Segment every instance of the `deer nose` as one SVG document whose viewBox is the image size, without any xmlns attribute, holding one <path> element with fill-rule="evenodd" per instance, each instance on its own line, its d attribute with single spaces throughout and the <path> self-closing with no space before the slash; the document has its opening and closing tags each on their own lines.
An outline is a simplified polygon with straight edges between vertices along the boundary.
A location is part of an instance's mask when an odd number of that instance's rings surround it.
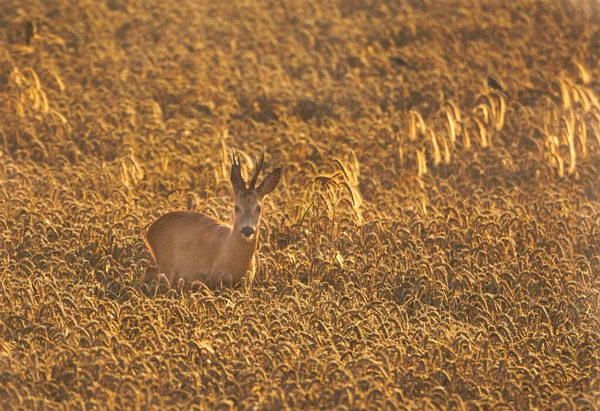
<svg viewBox="0 0 600 411">
<path fill-rule="evenodd" d="M 241 234 L 246 237 L 248 237 L 252 236 L 255 232 L 255 230 L 251 227 L 243 227 L 241 230 Z"/>
</svg>

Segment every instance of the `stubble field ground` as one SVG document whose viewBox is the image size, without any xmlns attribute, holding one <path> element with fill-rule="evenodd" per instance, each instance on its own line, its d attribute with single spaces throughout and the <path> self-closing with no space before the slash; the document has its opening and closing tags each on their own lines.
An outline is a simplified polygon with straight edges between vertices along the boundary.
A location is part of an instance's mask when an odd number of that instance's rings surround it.
<svg viewBox="0 0 600 411">
<path fill-rule="evenodd" d="M 600 10 L 596 1 L 368 1 L 352 0 L 289 2 L 253 0 L 236 2 L 135 0 L 79 1 L 6 0 L 0 3 L 0 405 L 2 409 L 319 409 L 511 409 L 600 409 L 600 82 Z M 231 216 L 230 148 L 241 150 L 246 168 L 264 144 L 267 171 L 283 164 L 285 175 L 264 209 L 256 282 L 251 290 L 211 291 L 200 285 L 149 285 L 140 280 L 151 259 L 143 240 L 147 224 L 166 211 L 189 208 L 227 221 Z"/>
</svg>

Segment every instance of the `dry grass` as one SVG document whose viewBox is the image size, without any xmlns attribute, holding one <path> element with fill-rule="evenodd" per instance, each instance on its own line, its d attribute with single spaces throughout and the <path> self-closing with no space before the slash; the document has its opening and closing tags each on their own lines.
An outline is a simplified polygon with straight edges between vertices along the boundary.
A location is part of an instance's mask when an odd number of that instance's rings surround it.
<svg viewBox="0 0 600 411">
<path fill-rule="evenodd" d="M 174 409 L 194 406 L 211 409 L 408 408 L 490 409 L 494 408 L 589 409 L 600 408 L 600 104 L 600 11 L 595 2 L 518 0 L 502 6 L 494 2 L 318 1 L 174 2 L 130 0 L 59 2 L 6 0 L 0 6 L 0 404 L 2 409 Z M 267 203 L 255 288 L 251 291 L 212 292 L 201 286 L 156 287 L 140 280 L 150 258 L 142 239 L 147 224 L 166 210 L 194 209 L 226 220 L 231 214 L 227 153 L 233 146 L 249 157 L 264 145 L 268 151 L 266 169 L 285 164 L 281 185 Z"/>
</svg>

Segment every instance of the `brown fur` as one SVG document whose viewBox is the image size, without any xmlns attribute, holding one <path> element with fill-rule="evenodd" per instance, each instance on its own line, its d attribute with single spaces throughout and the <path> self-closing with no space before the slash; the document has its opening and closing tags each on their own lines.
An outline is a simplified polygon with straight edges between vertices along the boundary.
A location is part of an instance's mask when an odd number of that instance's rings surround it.
<svg viewBox="0 0 600 411">
<path fill-rule="evenodd" d="M 148 230 L 147 242 L 158 265 L 158 271 L 154 266 L 147 269 L 146 280 L 156 279 L 159 271 L 167 275 L 170 282 L 183 278 L 193 281 L 199 280 L 216 287 L 219 283 L 229 286 L 237 284 L 246 273 L 254 270 L 253 257 L 257 240 L 248 243 L 239 233 L 232 232 L 234 228 L 210 217 L 194 212 L 179 211 L 166 214 L 155 221 Z"/>
<path fill-rule="evenodd" d="M 148 267 L 145 276 L 146 281 L 156 280 L 161 273 L 165 274 L 170 284 L 181 278 L 193 281 L 202 281 L 210 287 L 227 286 L 236 286 L 246 277 L 248 286 L 254 277 L 254 254 L 257 244 L 257 232 L 261 214 L 261 200 L 276 187 L 281 173 L 281 169 L 276 169 L 264 179 L 260 186 L 247 188 L 234 157 L 231 178 L 235 194 L 235 214 L 233 226 L 199 213 L 186 211 L 169 212 L 152 223 L 148 231 L 146 241 L 158 267 Z M 242 235 L 242 228 L 252 229 L 254 234 L 248 237 Z M 254 182 L 262 164 L 262 158 L 253 178 Z"/>
</svg>

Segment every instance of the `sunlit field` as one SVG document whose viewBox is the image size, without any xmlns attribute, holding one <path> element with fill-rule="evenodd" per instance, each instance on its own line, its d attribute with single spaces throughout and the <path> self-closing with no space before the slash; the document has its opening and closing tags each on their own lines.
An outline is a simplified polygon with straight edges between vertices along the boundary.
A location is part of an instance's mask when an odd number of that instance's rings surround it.
<svg viewBox="0 0 600 411">
<path fill-rule="evenodd" d="M 438 1 L 290 1 L 4 0 L 0 4 L 0 409 L 81 409 L 390 409 L 600 409 L 600 4 L 592 0 Z M 200 283 L 145 283 L 145 269 L 155 263 L 144 242 L 149 223 L 170 210 L 194 210 L 229 222 L 232 216 L 231 149 L 239 150 L 246 177 L 264 145 L 265 173 L 283 166 L 279 187 L 265 200 L 253 287 L 212 290 Z"/>
</svg>

